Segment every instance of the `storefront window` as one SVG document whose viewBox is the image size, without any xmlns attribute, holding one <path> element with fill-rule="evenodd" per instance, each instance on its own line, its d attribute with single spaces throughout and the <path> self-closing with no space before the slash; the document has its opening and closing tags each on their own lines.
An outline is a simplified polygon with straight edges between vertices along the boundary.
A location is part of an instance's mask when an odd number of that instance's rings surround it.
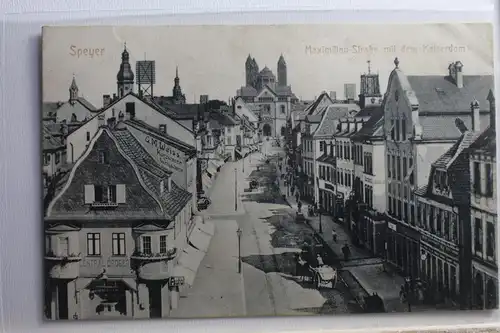
<svg viewBox="0 0 500 333">
<path fill-rule="evenodd" d="M 495 238 L 495 231 L 493 223 L 489 222 L 487 222 L 487 241 L 486 239 L 487 245 L 487 257 L 494 257 L 495 243 L 496 239 Z"/>
</svg>

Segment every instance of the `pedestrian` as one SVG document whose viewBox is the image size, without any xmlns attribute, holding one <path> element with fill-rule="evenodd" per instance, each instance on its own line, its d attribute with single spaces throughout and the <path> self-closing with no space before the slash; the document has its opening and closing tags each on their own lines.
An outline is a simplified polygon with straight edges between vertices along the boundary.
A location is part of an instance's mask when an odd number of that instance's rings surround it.
<svg viewBox="0 0 500 333">
<path fill-rule="evenodd" d="M 316 260 L 317 258 L 318 267 L 324 266 L 324 262 L 322 258 L 318 252 L 317 256 Z"/>
<path fill-rule="evenodd" d="M 334 242 L 337 242 L 337 235 L 336 231 L 332 229 L 332 238 Z"/>
<path fill-rule="evenodd" d="M 301 212 L 302 205 L 301 201 L 298 201 L 297 205 L 298 209 L 298 212 Z"/>
</svg>

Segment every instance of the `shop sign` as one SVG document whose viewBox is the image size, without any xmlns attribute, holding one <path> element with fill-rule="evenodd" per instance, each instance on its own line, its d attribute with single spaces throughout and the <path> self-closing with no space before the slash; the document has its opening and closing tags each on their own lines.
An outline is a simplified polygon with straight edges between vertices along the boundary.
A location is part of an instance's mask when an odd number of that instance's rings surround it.
<svg viewBox="0 0 500 333">
<path fill-rule="evenodd" d="M 83 259 L 80 265 L 81 267 L 90 268 L 106 267 L 115 268 L 123 268 L 130 267 L 130 263 L 128 258 L 108 258 L 106 261 L 100 258 L 96 258 L 88 257 Z"/>
<path fill-rule="evenodd" d="M 426 235 L 422 235 L 422 242 L 423 242 L 427 243 L 430 247 L 431 248 L 436 249 L 454 258 L 458 257 L 458 251 L 455 249 L 444 243 L 430 237 Z M 436 251 L 431 251 L 434 252 Z"/>
<path fill-rule="evenodd" d="M 372 178 L 368 176 L 364 176 L 364 182 L 367 183 L 371 184 L 373 183 Z"/>
<path fill-rule="evenodd" d="M 330 184 L 325 182 L 324 186 L 325 188 L 326 189 L 331 191 L 335 191 L 335 187 L 334 186 Z"/>
<path fill-rule="evenodd" d="M 169 280 L 169 286 L 172 287 L 176 287 L 184 284 L 185 282 L 185 278 L 184 276 L 181 276 L 177 277 L 171 277 Z"/>
<path fill-rule="evenodd" d="M 388 228 L 396 232 L 397 232 L 397 226 L 394 224 L 390 222 L 388 222 Z"/>
</svg>

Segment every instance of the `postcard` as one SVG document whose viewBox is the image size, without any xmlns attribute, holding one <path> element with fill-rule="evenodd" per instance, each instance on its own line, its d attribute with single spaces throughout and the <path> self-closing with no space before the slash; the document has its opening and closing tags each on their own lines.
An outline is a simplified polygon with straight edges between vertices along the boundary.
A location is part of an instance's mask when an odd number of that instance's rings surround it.
<svg viewBox="0 0 500 333">
<path fill-rule="evenodd" d="M 42 169 L 44 213 L 44 317 L 49 320 L 289 316 L 497 309 L 498 305 L 498 281 L 495 102 L 493 70 L 493 25 L 480 23 L 386 24 L 219 26 L 119 26 L 43 27 Z"/>
</svg>

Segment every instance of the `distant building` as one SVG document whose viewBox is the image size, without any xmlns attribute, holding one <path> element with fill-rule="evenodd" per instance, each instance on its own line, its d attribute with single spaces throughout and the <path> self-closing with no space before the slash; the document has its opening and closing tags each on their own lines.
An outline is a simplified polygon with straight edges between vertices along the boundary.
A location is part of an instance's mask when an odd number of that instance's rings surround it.
<svg viewBox="0 0 500 333">
<path fill-rule="evenodd" d="M 349 104 L 350 103 L 355 102 L 357 93 L 356 92 L 356 84 L 352 83 L 345 83 L 344 86 L 344 92 L 345 98 Z"/>
<path fill-rule="evenodd" d="M 273 73 L 267 66 L 260 71 L 256 60 L 249 55 L 246 61 L 245 67 L 246 77 L 246 84 L 237 91 L 237 97 L 241 97 L 248 105 L 257 106 L 253 109 L 260 120 L 260 128 L 263 136 L 285 136 L 286 132 L 286 122 L 290 114 L 292 107 L 298 100 L 287 83 L 287 65 L 282 54 L 278 61 L 278 81 Z"/>
<path fill-rule="evenodd" d="M 205 104 L 209 102 L 209 96 L 207 95 L 200 95 L 200 104 Z"/>
</svg>

